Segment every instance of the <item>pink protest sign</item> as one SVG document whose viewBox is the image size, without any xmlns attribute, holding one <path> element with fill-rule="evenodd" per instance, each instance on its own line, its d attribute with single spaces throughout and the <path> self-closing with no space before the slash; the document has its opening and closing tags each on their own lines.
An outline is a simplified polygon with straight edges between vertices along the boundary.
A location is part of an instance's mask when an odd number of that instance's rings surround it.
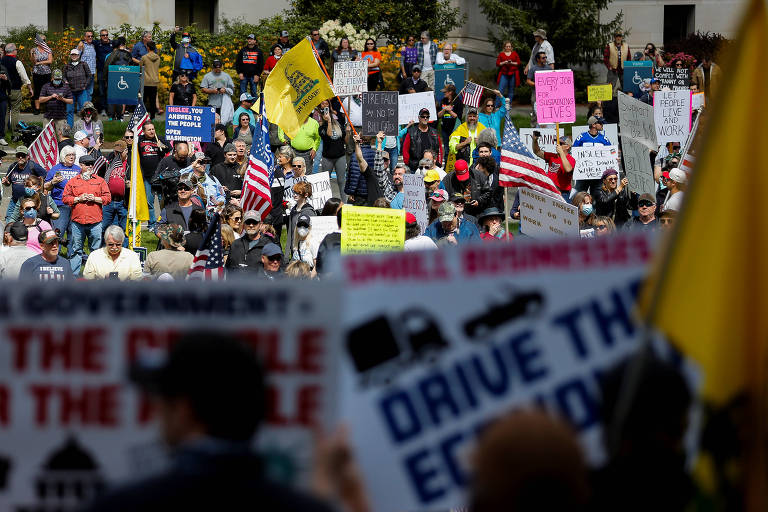
<svg viewBox="0 0 768 512">
<path fill-rule="evenodd" d="M 535 90 L 537 119 L 539 124 L 562 123 L 573 123 L 576 119 L 573 71 L 569 70 L 556 70 L 554 71 L 536 71 L 535 76 Z"/>
</svg>

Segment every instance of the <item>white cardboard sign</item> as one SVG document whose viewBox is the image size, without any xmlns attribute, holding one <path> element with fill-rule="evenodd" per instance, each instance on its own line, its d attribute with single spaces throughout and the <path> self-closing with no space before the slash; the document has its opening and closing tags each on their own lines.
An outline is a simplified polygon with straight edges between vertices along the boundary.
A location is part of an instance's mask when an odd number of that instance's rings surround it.
<svg viewBox="0 0 768 512">
<path fill-rule="evenodd" d="M 617 146 L 613 145 L 611 146 L 592 146 L 574 147 L 571 151 L 571 155 L 576 161 L 576 165 L 574 169 L 573 176 L 573 180 L 583 180 L 600 179 L 604 170 L 611 169 L 619 170 L 618 151 Z"/>
<path fill-rule="evenodd" d="M 628 179 L 630 191 L 640 194 L 646 193 L 655 194 L 655 183 L 648 148 L 638 141 L 629 137 L 622 136 L 622 156 L 624 164 L 624 170 Z"/>
<path fill-rule="evenodd" d="M 658 148 L 658 144 L 656 141 L 656 134 L 654 118 L 654 107 L 634 98 L 618 90 L 619 128 L 622 135 L 631 137 L 639 141 L 655 152 Z"/>
<path fill-rule="evenodd" d="M 367 82 L 368 74 L 367 61 L 350 61 L 348 62 L 336 62 L 334 65 L 333 88 L 337 96 L 344 96 L 357 95 L 367 91 Z"/>
<path fill-rule="evenodd" d="M 684 143 L 687 139 L 691 128 L 692 106 L 690 90 L 662 90 L 654 93 L 654 117 L 658 144 L 663 145 L 669 142 L 677 142 Z"/>
<path fill-rule="evenodd" d="M 416 218 L 422 234 L 423 234 L 427 226 L 428 216 L 428 207 L 425 194 L 425 186 L 422 175 L 406 173 L 403 177 L 403 191 L 404 195 L 403 208 L 406 212 L 412 213 Z"/>
<path fill-rule="evenodd" d="M 421 109 L 425 108 L 429 109 L 430 117 L 430 121 L 437 121 L 437 113 L 435 105 L 434 93 L 430 91 L 425 92 L 399 95 L 399 99 L 398 124 L 405 125 L 412 121 L 417 124 L 419 120 L 418 114 Z"/>
<path fill-rule="evenodd" d="M 579 237 L 579 229 L 578 208 L 561 200 L 550 197 L 528 188 L 519 187 L 520 197 L 520 212 L 521 232 L 527 236 L 534 238 Z"/>
</svg>

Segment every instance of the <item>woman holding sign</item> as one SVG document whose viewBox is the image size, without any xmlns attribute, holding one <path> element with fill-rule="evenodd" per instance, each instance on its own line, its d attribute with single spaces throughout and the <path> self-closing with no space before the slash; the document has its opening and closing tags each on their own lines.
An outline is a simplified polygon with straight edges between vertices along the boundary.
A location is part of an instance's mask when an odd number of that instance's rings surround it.
<svg viewBox="0 0 768 512">
<path fill-rule="evenodd" d="M 597 216 L 606 216 L 613 220 L 616 226 L 620 227 L 631 218 L 629 211 L 637 208 L 638 194 L 629 191 L 628 180 L 625 176 L 619 181 L 618 171 L 611 169 L 607 169 L 602 176 L 602 186 L 597 192 L 594 198 L 594 211 Z"/>
</svg>

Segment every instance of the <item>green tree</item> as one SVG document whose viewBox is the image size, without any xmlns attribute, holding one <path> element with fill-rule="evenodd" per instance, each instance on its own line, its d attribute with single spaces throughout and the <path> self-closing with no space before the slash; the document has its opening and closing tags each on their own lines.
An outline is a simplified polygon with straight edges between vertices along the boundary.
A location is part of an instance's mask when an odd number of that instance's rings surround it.
<svg viewBox="0 0 768 512">
<path fill-rule="evenodd" d="M 612 34 L 621 28 L 624 13 L 620 12 L 611 20 L 602 20 L 599 13 L 610 4 L 611 0 L 479 0 L 481 9 L 491 24 L 488 35 L 491 42 L 500 50 L 504 40 L 510 40 L 522 58 L 526 60 L 534 43 L 532 32 L 541 27 L 547 32 L 547 38 L 553 46 L 558 69 L 580 64 L 591 64 L 598 61 L 602 56 L 602 50 L 612 38 Z"/>
<path fill-rule="evenodd" d="M 324 20 L 337 19 L 343 24 L 350 23 L 357 28 L 376 33 L 380 37 L 386 38 L 388 43 L 397 44 L 408 35 L 418 35 L 425 30 L 429 31 L 432 38 L 444 39 L 450 31 L 464 23 L 466 16 L 461 13 L 460 9 L 452 7 L 449 0 L 358 0 L 352 4 L 340 2 L 336 0 L 291 0 L 292 10 L 301 15 L 316 20 L 318 27 Z"/>
</svg>

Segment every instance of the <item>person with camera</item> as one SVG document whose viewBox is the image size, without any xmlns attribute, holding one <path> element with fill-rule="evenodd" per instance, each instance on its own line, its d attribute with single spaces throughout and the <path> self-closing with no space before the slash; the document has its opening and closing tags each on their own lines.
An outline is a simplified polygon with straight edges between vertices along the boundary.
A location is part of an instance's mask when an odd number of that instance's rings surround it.
<svg viewBox="0 0 768 512">
<path fill-rule="evenodd" d="M 643 61 L 653 61 L 653 67 L 664 67 L 665 63 L 661 54 L 657 49 L 653 43 L 647 43 L 640 60 Z"/>
</svg>

